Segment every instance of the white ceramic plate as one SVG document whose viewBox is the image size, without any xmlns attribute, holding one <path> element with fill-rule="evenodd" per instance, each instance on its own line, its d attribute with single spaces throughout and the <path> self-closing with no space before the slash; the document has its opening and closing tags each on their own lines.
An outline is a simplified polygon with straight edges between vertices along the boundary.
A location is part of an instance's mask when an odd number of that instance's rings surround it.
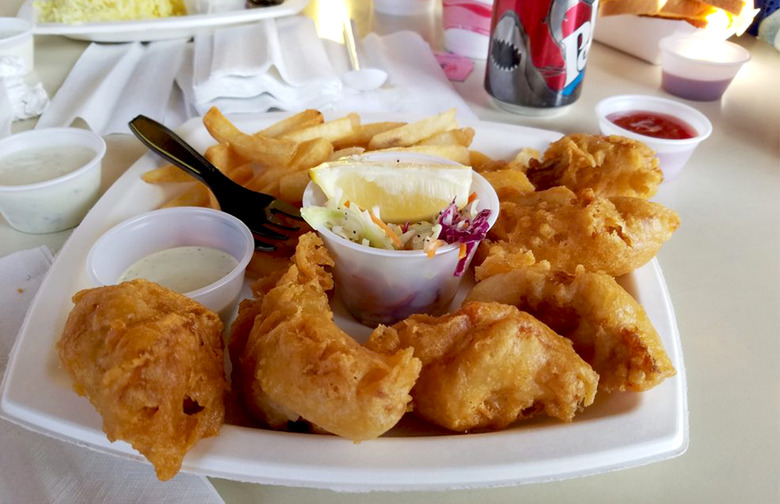
<svg viewBox="0 0 780 504">
<path fill-rule="evenodd" d="M 309 0 L 286 0 L 280 5 L 253 8 L 209 14 L 198 14 L 156 19 L 129 21 L 99 22 L 76 24 L 46 23 L 37 23 L 33 0 L 26 0 L 16 15 L 35 23 L 34 33 L 42 35 L 60 35 L 75 39 L 102 42 L 118 42 L 149 41 L 191 37 L 200 30 L 217 28 L 222 26 L 252 22 L 264 19 L 292 15 L 299 12 L 308 4 Z"/>
<path fill-rule="evenodd" d="M 217 437 L 203 440 L 184 458 L 183 471 L 266 484 L 315 487 L 351 491 L 444 489 L 508 485 L 555 480 L 632 467 L 680 455 L 688 446 L 688 428 L 685 371 L 674 313 L 661 270 L 655 260 L 620 281 L 642 303 L 660 335 L 678 374 L 649 392 L 598 395 L 595 403 L 569 423 L 541 417 L 495 433 L 452 435 L 408 418 L 380 439 L 357 444 L 332 436 L 276 432 L 225 425 Z M 171 188 L 145 184 L 139 175 L 161 163 L 148 154 L 132 166 L 105 194 L 63 247 L 32 304 L 12 352 L 0 400 L 0 410 L 5 418 L 31 429 L 107 453 L 144 460 L 125 442 L 110 443 L 101 429 L 101 419 L 87 400 L 73 393 L 68 376 L 60 369 L 54 347 L 72 305 L 69 300 L 76 291 L 90 286 L 85 273 L 85 260 L 88 250 L 101 234 L 122 220 L 158 206 L 169 197 Z M 560 133 L 495 123 L 477 123 L 474 147 L 495 157 L 511 158 L 520 147 L 529 146 L 542 149 Z M 212 142 L 198 118 L 185 124 L 178 132 L 201 151 Z M 243 131 L 255 131 L 282 117 L 273 113 L 262 116 L 232 118 Z M 360 339 L 369 331 L 349 320 L 337 308 L 336 317 L 342 327 Z M 411 120 L 411 116 L 364 116 L 364 120 Z"/>
</svg>

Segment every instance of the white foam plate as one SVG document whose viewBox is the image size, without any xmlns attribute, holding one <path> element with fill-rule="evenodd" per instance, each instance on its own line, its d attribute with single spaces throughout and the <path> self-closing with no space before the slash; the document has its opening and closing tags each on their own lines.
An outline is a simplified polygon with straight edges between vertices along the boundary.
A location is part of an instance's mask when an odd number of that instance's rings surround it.
<svg viewBox="0 0 780 504">
<path fill-rule="evenodd" d="M 452 435 L 407 417 L 384 437 L 358 444 L 333 436 L 278 432 L 225 425 L 218 436 L 200 441 L 185 457 L 183 471 L 237 480 L 348 491 L 450 489 L 522 484 L 577 477 L 656 462 L 682 454 L 688 446 L 686 378 L 675 314 L 659 264 L 654 260 L 620 281 L 644 305 L 678 373 L 647 393 L 598 394 L 595 403 L 569 423 L 540 417 L 494 433 Z M 139 176 L 162 163 L 148 153 L 132 166 L 104 195 L 63 247 L 31 305 L 11 355 L 0 399 L 0 412 L 7 419 L 38 432 L 121 457 L 143 460 L 126 442 L 109 442 L 101 429 L 101 418 L 85 398 L 76 395 L 65 372 L 59 366 L 55 346 L 72 305 L 70 298 L 79 289 L 90 287 L 85 272 L 85 257 L 100 235 L 122 220 L 155 208 L 171 196 L 172 188 L 143 183 Z M 473 147 L 497 158 L 511 158 L 521 146 L 543 149 L 561 133 L 482 121 L 473 125 L 477 131 Z M 213 143 L 198 118 L 183 125 L 178 132 L 201 151 Z M 246 132 L 259 130 L 283 116 L 268 114 L 231 118 Z M 340 325 L 360 339 L 367 331 L 337 310 L 336 318 Z M 409 116 L 366 114 L 364 121 L 415 119 Z"/>
<path fill-rule="evenodd" d="M 16 16 L 35 23 L 34 33 L 42 35 L 60 35 L 75 39 L 99 42 L 119 42 L 150 41 L 180 38 L 189 38 L 199 31 L 235 24 L 247 23 L 265 19 L 297 14 L 308 4 L 309 0 L 286 0 L 281 4 L 273 6 L 249 8 L 238 10 L 207 14 L 199 14 L 144 20 L 101 22 L 92 22 L 77 24 L 49 23 L 38 23 L 32 0 L 25 0 Z"/>
</svg>

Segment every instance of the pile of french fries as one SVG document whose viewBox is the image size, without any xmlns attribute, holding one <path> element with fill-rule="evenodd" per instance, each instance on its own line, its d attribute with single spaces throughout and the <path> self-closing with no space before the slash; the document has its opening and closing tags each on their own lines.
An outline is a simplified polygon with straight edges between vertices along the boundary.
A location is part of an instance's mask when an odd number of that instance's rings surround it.
<svg viewBox="0 0 780 504">
<path fill-rule="evenodd" d="M 469 147 L 475 134 L 472 128 L 458 128 L 454 108 L 412 123 L 396 122 L 378 122 L 362 124 L 359 114 L 353 113 L 327 122 L 320 111 L 311 109 L 295 114 L 254 133 L 242 132 L 216 108 L 212 108 L 203 118 L 205 127 L 217 143 L 207 149 L 204 155 L 212 164 L 234 181 L 250 189 L 268 194 L 293 204 L 300 204 L 304 190 L 309 181 L 309 169 L 325 162 L 369 151 L 408 150 L 450 159 L 462 164 L 470 164 Z M 197 182 L 162 206 L 204 206 L 219 209 L 219 204 L 207 187 L 176 167 L 168 165 L 147 172 L 141 177 L 148 183 Z"/>
<path fill-rule="evenodd" d="M 515 168 L 524 168 L 524 158 L 529 154 L 522 152 L 514 161 L 495 160 L 484 154 L 470 149 L 475 133 L 471 127 L 459 127 L 453 109 L 413 122 L 376 122 L 363 124 L 359 115 L 354 113 L 327 122 L 320 111 L 308 109 L 281 120 L 257 132 L 249 133 L 241 131 L 216 108 L 212 108 L 203 118 L 206 129 L 216 142 L 205 151 L 204 156 L 217 168 L 234 181 L 250 189 L 268 194 L 295 205 L 300 205 L 304 191 L 310 180 L 309 169 L 326 162 L 370 151 L 411 151 L 448 159 L 472 167 L 483 174 L 495 185 L 515 185 L 517 177 L 525 178 Z M 175 166 L 166 165 L 144 173 L 141 178 L 148 183 L 187 183 L 186 188 L 162 206 L 200 206 L 219 209 L 219 203 L 206 186 Z M 294 235 L 289 242 L 278 248 L 277 253 L 257 253 L 247 269 L 257 277 L 264 277 L 285 267 L 297 241 Z"/>
</svg>

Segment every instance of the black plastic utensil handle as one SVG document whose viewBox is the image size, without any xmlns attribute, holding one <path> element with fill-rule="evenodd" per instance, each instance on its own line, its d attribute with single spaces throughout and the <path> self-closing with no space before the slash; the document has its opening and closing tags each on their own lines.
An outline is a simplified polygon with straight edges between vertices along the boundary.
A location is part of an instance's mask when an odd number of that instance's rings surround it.
<svg viewBox="0 0 780 504">
<path fill-rule="evenodd" d="M 174 165 L 183 169 L 208 186 L 221 185 L 232 181 L 182 139 L 172 131 L 157 121 L 143 115 L 139 115 L 129 122 L 129 128 L 144 145 Z"/>
</svg>

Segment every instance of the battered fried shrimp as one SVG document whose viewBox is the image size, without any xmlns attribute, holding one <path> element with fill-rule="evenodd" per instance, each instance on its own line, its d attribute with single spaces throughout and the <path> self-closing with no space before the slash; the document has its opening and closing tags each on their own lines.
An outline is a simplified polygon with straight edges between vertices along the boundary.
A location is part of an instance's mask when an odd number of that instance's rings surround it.
<svg viewBox="0 0 780 504">
<path fill-rule="evenodd" d="M 409 393 L 417 378 L 421 364 L 410 348 L 386 355 L 376 353 L 361 346 L 334 323 L 326 292 L 333 288 L 333 280 L 328 268 L 334 265 L 319 237 L 311 233 L 301 237 L 293 259 L 293 264 L 275 285 L 260 300 L 242 305 L 245 314 L 234 327 L 231 344 L 231 355 L 240 355 L 238 361 L 243 398 L 253 415 L 272 428 L 285 429 L 293 422 L 305 421 L 311 423 L 315 430 L 328 432 L 356 441 L 371 439 L 379 436 L 394 426 L 406 411 L 411 398 Z M 253 319 L 251 331 L 245 336 L 248 317 Z"/>
<path fill-rule="evenodd" d="M 494 244 L 513 252 L 530 250 L 538 260 L 548 260 L 555 269 L 573 272 L 577 265 L 583 265 L 587 270 L 617 276 L 625 274 L 647 263 L 671 237 L 679 225 L 679 217 L 675 212 L 661 205 L 639 198 L 617 197 L 611 198 L 597 197 L 589 188 L 578 194 L 564 187 L 558 187 L 516 198 L 501 204 L 499 219 L 489 233 L 487 245 Z"/>
<path fill-rule="evenodd" d="M 391 354 L 405 348 L 411 348 L 424 365 L 413 391 L 413 413 L 431 422 L 451 430 L 462 432 L 478 429 L 499 429 L 542 412 L 565 421 L 570 421 L 577 411 L 593 402 L 597 388 L 598 376 L 573 350 L 570 341 L 558 335 L 534 318 L 508 305 L 475 302 L 466 304 L 457 312 L 439 317 L 415 314 L 391 327 L 380 326 L 373 332 L 366 346 L 379 352 Z"/>
<path fill-rule="evenodd" d="M 224 418 L 224 396 L 227 388 L 224 371 L 222 335 L 222 323 L 217 315 L 187 297 L 144 280 L 134 280 L 123 284 L 80 291 L 73 298 L 75 303 L 57 346 L 61 363 L 72 379 L 74 391 L 87 397 L 103 418 L 103 429 L 111 441 L 123 440 L 129 443 L 153 464 L 160 480 L 170 479 L 179 471 L 186 452 L 202 438 L 217 435 Z"/>
<path fill-rule="evenodd" d="M 661 340 L 640 304 L 611 277 L 605 274 L 591 273 L 580 267 L 573 274 L 552 270 L 549 263 L 543 261 L 537 264 L 495 274 L 479 282 L 468 295 L 465 302 L 474 301 L 507 303 L 529 313 L 543 322 L 557 333 L 572 340 L 575 350 L 600 376 L 599 389 L 606 391 L 642 391 L 654 387 L 676 372 L 663 347 Z M 500 263 L 505 260 L 499 256 L 490 256 L 485 262 L 482 272 L 501 271 Z"/>
<path fill-rule="evenodd" d="M 654 195 L 663 179 L 663 175 L 654 152 L 642 142 L 619 136 L 598 136 L 583 134 L 572 134 L 552 143 L 545 153 L 542 162 L 532 162 L 527 172 L 528 178 L 538 191 L 558 186 L 565 186 L 575 192 L 591 188 L 595 194 L 602 196 L 623 196 L 643 198 L 647 199 Z"/>
</svg>

